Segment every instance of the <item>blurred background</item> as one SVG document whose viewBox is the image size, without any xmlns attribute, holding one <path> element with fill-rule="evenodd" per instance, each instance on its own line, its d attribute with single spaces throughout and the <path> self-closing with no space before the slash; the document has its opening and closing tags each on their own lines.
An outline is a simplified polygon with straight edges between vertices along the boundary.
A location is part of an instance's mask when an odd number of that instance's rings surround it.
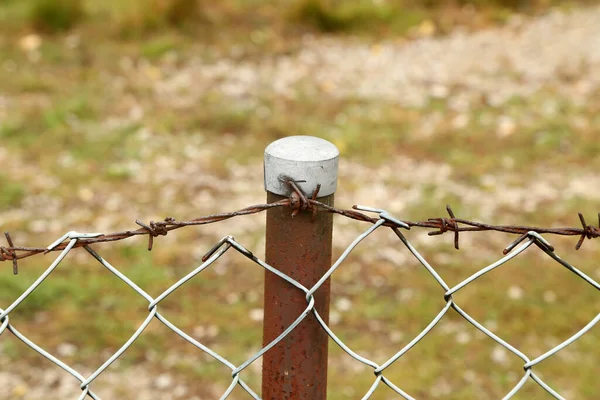
<svg viewBox="0 0 600 400">
<path fill-rule="evenodd" d="M 412 221 L 444 216 L 449 203 L 458 217 L 499 224 L 579 227 L 579 210 L 591 223 L 599 210 L 600 188 L 600 6 L 597 1 L 511 0 L 448 1 L 414 0 L 129 0 L 0 0 L 0 225 L 19 246 L 46 246 L 67 231 L 108 232 L 137 228 L 133 220 L 189 219 L 216 212 L 226 212 L 266 201 L 262 180 L 262 151 L 272 141 L 288 135 L 315 135 L 334 142 L 342 152 L 336 204 L 343 209 L 360 203 L 385 209 L 398 218 Z M 332 277 L 331 327 L 353 350 L 381 364 L 415 337 L 444 306 L 441 288 L 387 229 L 365 241 Z M 79 248 L 9 317 L 13 326 L 86 376 L 112 355 L 147 317 L 147 303 Z M 534 248 L 465 288 L 454 299 L 470 315 L 533 359 L 573 335 L 600 312 L 599 292 Z M 452 312 L 418 345 L 390 368 L 387 377 L 418 399 L 497 399 L 507 394 L 523 375 L 522 362 Z M 230 253 L 165 300 L 160 309 L 173 323 L 238 365 L 261 347 L 263 271 L 237 254 Z M 139 340 L 91 386 L 104 399 L 217 399 L 230 383 L 230 371 L 153 320 Z M 146 251 L 146 236 L 93 248 L 154 297 L 198 265 L 203 254 L 226 233 L 262 257 L 264 250 L 264 214 L 202 227 L 189 227 L 156 239 L 153 252 Z M 0 399 L 64 399 L 79 396 L 78 382 L 5 331 L 0 340 Z M 500 233 L 461 234 L 461 251 L 454 250 L 451 235 L 430 237 L 417 228 L 406 235 L 451 286 L 498 259 L 514 237 Z M 566 398 L 595 399 L 599 394 L 600 330 L 597 326 L 579 340 L 535 368 L 536 373 Z M 362 398 L 373 381 L 374 375 L 330 342 L 329 399 Z M 0 307 L 7 308 L 54 259 L 55 253 L 20 261 L 20 274 L 13 277 L 11 262 L 0 263 Z M 575 252 L 576 238 L 548 237 L 558 254 L 596 280 L 600 279 L 598 242 L 589 241 Z M 333 224 L 336 256 L 367 226 L 336 217 Z M 530 380 L 514 399 L 546 399 L 550 396 Z M 242 374 L 255 391 L 261 390 L 259 361 Z M 399 398 L 383 386 L 372 399 Z M 237 388 L 230 399 L 250 398 Z"/>
</svg>

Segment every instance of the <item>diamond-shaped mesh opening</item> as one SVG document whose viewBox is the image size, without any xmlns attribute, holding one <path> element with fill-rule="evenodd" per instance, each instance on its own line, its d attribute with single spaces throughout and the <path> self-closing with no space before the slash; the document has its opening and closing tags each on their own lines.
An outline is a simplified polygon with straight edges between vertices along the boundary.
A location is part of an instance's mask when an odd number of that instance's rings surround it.
<svg viewBox="0 0 600 400">
<path fill-rule="evenodd" d="M 77 239 L 72 239 L 69 247 L 61 252 L 51 266 L 42 272 L 22 295 L 6 309 L 13 321 L 6 328 L 34 351 L 46 356 L 46 362 L 53 362 L 60 365 L 67 373 L 82 381 L 83 377 L 69 366 L 75 363 L 100 364 L 126 342 L 134 333 L 142 321 L 146 318 L 145 313 L 139 315 L 137 324 L 133 321 L 130 314 L 127 319 L 118 313 L 122 310 L 119 302 L 110 301 L 115 298 L 122 300 L 125 291 L 132 290 L 125 286 L 107 285 L 106 273 L 89 274 L 89 280 L 79 280 L 88 283 L 83 287 L 69 285 L 69 269 L 75 270 L 74 275 L 88 273 L 91 269 L 81 267 L 76 269 L 75 263 L 69 263 L 69 259 L 77 250 L 69 249 Z M 28 301 L 34 304 L 29 307 L 37 308 L 37 302 L 44 301 L 50 305 L 46 310 L 18 329 L 19 306 L 27 306 Z M 92 335 L 96 341 L 93 348 L 83 346 L 86 335 Z M 56 326 L 54 320 L 60 320 L 62 325 Z M 96 368 L 88 365 L 86 369 L 92 371 Z M 101 265 L 96 265 L 97 270 L 103 269 Z"/>
<path fill-rule="evenodd" d="M 560 346 L 592 321 L 600 309 L 594 309 L 592 300 L 597 292 L 596 288 L 580 276 L 578 271 L 568 264 L 568 268 L 558 263 L 538 246 L 533 246 L 518 256 L 485 275 L 470 283 L 452 297 L 459 304 L 464 304 L 463 309 L 495 333 L 522 351 L 533 360 Z M 582 367 L 570 359 L 569 354 L 575 351 L 580 344 L 576 341 L 556 354 L 536 365 L 533 369 L 536 373 L 542 373 L 548 382 L 552 382 L 558 392 L 560 388 L 567 388 L 575 383 L 563 384 L 564 368 L 578 369 Z M 578 288 L 578 296 L 573 296 L 572 288 Z M 502 326 L 498 326 L 498 321 L 502 321 Z M 491 287 L 495 290 L 485 290 Z M 540 273 L 544 278 L 540 280 Z"/>
<path fill-rule="evenodd" d="M 211 265 L 181 285 L 159 303 L 160 312 L 168 321 L 194 339 L 237 367 L 261 349 L 262 342 L 263 300 L 263 268 L 231 249 Z M 231 383 L 231 368 L 191 344 L 172 331 L 159 334 L 168 341 L 167 350 L 172 358 L 176 359 L 177 369 L 187 377 L 193 380 L 202 382 L 214 392 L 220 392 L 216 397 L 221 396 Z M 261 359 L 250 365 L 242 374 L 244 381 L 256 391 L 260 389 L 260 371 Z M 165 291 L 171 285 L 177 285 L 178 281 L 195 268 L 178 268 L 178 274 L 170 278 L 165 285 Z M 197 354 L 192 358 L 186 356 L 195 349 Z"/>
<path fill-rule="evenodd" d="M 342 342 L 359 355 L 380 364 L 386 361 L 422 331 L 440 311 L 444 305 L 442 289 L 406 248 L 397 246 L 397 237 L 388 229 L 378 229 L 362 242 L 341 264 L 333 279 L 330 318 L 330 328 Z M 366 393 L 376 380 L 373 369 L 352 358 L 332 340 L 330 346 L 330 383 L 330 392 L 344 391 L 356 393 L 355 397 L 360 398 Z M 387 393 L 390 389 L 378 388 L 371 398 L 386 398 L 381 393 Z"/>
</svg>

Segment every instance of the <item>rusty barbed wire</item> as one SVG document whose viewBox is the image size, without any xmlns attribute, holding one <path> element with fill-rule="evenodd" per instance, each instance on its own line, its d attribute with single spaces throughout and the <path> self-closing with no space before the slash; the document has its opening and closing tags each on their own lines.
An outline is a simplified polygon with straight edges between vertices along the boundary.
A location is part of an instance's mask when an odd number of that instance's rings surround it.
<svg viewBox="0 0 600 400">
<path fill-rule="evenodd" d="M 118 241 L 141 235 L 148 235 L 148 251 L 152 250 L 155 237 L 164 236 L 169 232 L 183 227 L 209 224 L 223 221 L 234 217 L 259 213 L 275 207 L 291 207 L 293 216 L 306 210 L 314 215 L 318 212 L 326 212 L 336 214 L 350 219 L 375 224 L 379 218 L 369 216 L 359 211 L 355 204 L 352 209 L 342 209 L 327 205 L 317 200 L 319 184 L 310 198 L 305 196 L 293 180 L 289 182 L 292 192 L 289 198 L 272 203 L 254 205 L 233 212 L 213 214 L 200 217 L 187 221 L 178 221 L 172 217 L 168 217 L 161 221 L 151 221 L 147 224 L 139 220 L 134 222 L 141 227 L 137 229 L 104 234 L 91 238 L 83 238 L 77 241 L 74 247 L 83 247 L 91 244 Z M 578 213 L 582 228 L 572 227 L 553 228 L 513 225 L 494 225 L 455 217 L 452 207 L 446 206 L 449 217 L 430 218 L 425 221 L 397 221 L 387 220 L 383 226 L 392 227 L 398 227 L 400 222 L 403 228 L 408 229 L 415 227 L 433 229 L 428 235 L 435 236 L 450 232 L 454 232 L 454 248 L 459 249 L 459 233 L 467 232 L 495 231 L 521 235 L 514 243 L 524 240 L 529 232 L 535 232 L 539 234 L 552 234 L 566 236 L 580 236 L 574 249 L 579 250 L 585 239 L 592 239 L 600 237 L 600 212 L 598 215 L 599 227 L 587 224 L 582 213 Z M 18 267 L 17 260 L 52 251 L 62 251 L 68 243 L 62 243 L 52 248 L 15 246 L 9 233 L 4 232 L 9 246 L 0 246 L 0 261 L 12 261 L 14 274 L 18 274 Z"/>
</svg>

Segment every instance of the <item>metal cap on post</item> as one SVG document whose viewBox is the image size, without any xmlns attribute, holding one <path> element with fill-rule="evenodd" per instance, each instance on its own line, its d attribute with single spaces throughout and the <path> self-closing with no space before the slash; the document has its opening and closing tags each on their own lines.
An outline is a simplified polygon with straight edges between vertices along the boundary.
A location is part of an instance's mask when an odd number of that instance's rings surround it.
<svg viewBox="0 0 600 400">
<path fill-rule="evenodd" d="M 262 397 L 266 400 L 325 400 L 327 389 L 328 336 L 311 312 L 292 332 L 263 356 Z M 277 207 L 267 210 L 266 239 L 266 262 L 308 288 L 313 287 L 331 266 L 333 217 L 331 213 L 303 213 L 293 216 L 289 208 Z M 292 190 L 288 182 L 292 180 L 305 196 L 310 197 L 319 184 L 319 201 L 332 206 L 337 183 L 339 151 L 334 145 L 323 139 L 307 136 L 291 136 L 273 142 L 265 150 L 264 172 L 267 201 L 271 203 L 290 197 Z M 263 343 L 268 344 L 292 324 L 307 307 L 305 294 L 274 274 L 265 271 Z M 315 309 L 327 324 L 329 316 L 330 284 L 328 279 L 315 293 Z"/>
<path fill-rule="evenodd" d="M 335 145 L 323 139 L 309 136 L 291 136 L 273 142 L 265 149 L 264 170 L 265 191 L 284 196 L 290 196 L 290 187 L 284 182 L 286 177 L 294 180 L 305 195 L 310 195 L 318 183 L 321 187 L 318 194 L 322 197 L 331 195 L 335 192 L 337 185 L 339 151 Z"/>
</svg>

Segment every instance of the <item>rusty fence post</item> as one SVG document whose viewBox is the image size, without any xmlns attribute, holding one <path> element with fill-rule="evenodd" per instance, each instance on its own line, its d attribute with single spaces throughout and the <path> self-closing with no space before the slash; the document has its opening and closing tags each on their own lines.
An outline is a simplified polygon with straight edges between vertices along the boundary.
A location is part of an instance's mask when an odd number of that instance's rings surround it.
<svg viewBox="0 0 600 400">
<path fill-rule="evenodd" d="M 278 344 L 263 355 L 262 380 L 262 399 L 267 400 L 326 400 L 327 385 L 328 336 L 311 313 Z M 311 212 L 302 212 L 292 217 L 290 208 L 279 207 L 267 210 L 266 235 L 266 262 L 310 289 L 330 268 L 332 259 L 332 214 L 318 213 L 314 219 Z M 334 145 L 323 139 L 307 136 L 292 136 L 275 141 L 266 148 L 264 165 L 265 187 L 269 203 L 290 197 L 291 190 L 285 179 L 292 179 L 307 197 L 311 196 L 317 184 L 321 184 L 318 200 L 332 206 L 336 187 L 339 151 Z M 268 344 L 289 326 L 305 309 L 307 305 L 304 293 L 278 277 L 265 271 L 263 344 Z M 329 316 L 330 284 L 329 279 L 315 292 L 315 307 L 326 323 Z"/>
</svg>

